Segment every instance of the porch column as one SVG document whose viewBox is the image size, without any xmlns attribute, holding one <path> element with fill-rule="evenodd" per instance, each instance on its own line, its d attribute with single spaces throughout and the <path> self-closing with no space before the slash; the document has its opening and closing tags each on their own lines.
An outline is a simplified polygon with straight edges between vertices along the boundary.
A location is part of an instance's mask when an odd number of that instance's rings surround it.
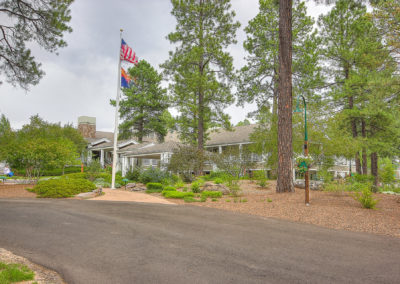
<svg viewBox="0 0 400 284">
<path fill-rule="evenodd" d="M 87 163 L 90 164 L 92 160 L 92 151 L 90 150 L 88 150 L 87 155 Z"/>
<path fill-rule="evenodd" d="M 100 163 L 102 167 L 103 169 L 105 164 L 104 161 L 104 151 L 105 150 L 101 149 L 100 154 Z"/>
<path fill-rule="evenodd" d="M 218 150 L 219 154 L 222 154 L 222 146 L 218 146 Z"/>
<path fill-rule="evenodd" d="M 122 157 L 122 175 L 125 176 L 127 171 L 128 162 L 128 158 L 126 157 Z"/>
</svg>

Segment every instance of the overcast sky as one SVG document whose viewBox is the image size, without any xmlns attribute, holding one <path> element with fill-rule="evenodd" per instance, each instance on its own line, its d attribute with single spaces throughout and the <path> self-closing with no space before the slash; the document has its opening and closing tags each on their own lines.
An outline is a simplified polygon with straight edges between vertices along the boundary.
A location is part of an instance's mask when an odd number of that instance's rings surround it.
<svg viewBox="0 0 400 284">
<path fill-rule="evenodd" d="M 0 87 L 1 98 L 0 112 L 5 114 L 11 122 L 13 128 L 19 128 L 29 121 L 29 117 L 37 113 L 44 119 L 51 122 L 72 123 L 76 126 L 78 116 L 86 115 L 96 117 L 97 121 L 97 130 L 113 131 L 115 110 L 109 103 L 110 98 L 116 98 L 118 73 L 119 39 L 119 29 L 124 28 L 123 39 L 135 50 L 138 57 L 147 61 L 159 70 L 159 64 L 163 63 L 168 57 L 168 52 L 172 48 L 165 36 L 175 29 L 175 19 L 170 13 L 172 6 L 169 0 L 116 0 L 110 1 L 100 0 L 76 0 L 71 6 L 72 24 L 73 32 L 65 36 L 68 46 L 59 50 L 59 55 L 47 53 L 36 46 L 32 46 L 33 55 L 40 61 L 46 74 L 39 84 L 35 86 L 28 92 L 13 87 L 5 82 Z M 258 12 L 258 0 L 232 0 L 232 5 L 237 14 L 236 19 L 241 22 L 241 27 L 237 34 L 238 44 L 230 47 L 236 68 L 243 66 L 245 53 L 242 46 L 245 35 L 243 29 L 247 24 Z M 254 109 L 253 105 L 248 105 L 244 108 L 232 106 L 227 109 L 233 123 L 246 119 L 246 114 Z M 321 5 L 316 6 L 311 0 L 307 5 L 309 9 L 309 14 L 315 16 L 328 9 Z"/>
</svg>

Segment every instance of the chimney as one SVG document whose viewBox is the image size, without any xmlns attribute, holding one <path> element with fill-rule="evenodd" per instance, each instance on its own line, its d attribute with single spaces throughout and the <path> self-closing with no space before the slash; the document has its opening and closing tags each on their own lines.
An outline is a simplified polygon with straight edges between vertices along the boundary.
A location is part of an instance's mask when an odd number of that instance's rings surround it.
<svg viewBox="0 0 400 284">
<path fill-rule="evenodd" d="M 81 116 L 79 117 L 78 118 L 78 130 L 84 138 L 95 138 L 96 130 L 96 119 L 95 117 Z"/>
</svg>

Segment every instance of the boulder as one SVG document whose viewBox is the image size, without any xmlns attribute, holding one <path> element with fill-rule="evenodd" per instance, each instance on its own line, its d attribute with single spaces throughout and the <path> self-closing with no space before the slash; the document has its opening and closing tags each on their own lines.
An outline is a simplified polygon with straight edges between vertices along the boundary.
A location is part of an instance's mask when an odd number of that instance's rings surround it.
<svg viewBox="0 0 400 284">
<path fill-rule="evenodd" d="M 229 194 L 230 192 L 229 188 L 226 186 L 222 184 L 215 184 L 211 182 L 205 182 L 202 188 L 202 191 L 218 191 L 222 193 L 223 194 Z"/>
<path fill-rule="evenodd" d="M 132 191 L 144 191 L 146 190 L 146 186 L 144 184 L 138 183 L 129 183 L 126 185 L 126 189 Z"/>
</svg>

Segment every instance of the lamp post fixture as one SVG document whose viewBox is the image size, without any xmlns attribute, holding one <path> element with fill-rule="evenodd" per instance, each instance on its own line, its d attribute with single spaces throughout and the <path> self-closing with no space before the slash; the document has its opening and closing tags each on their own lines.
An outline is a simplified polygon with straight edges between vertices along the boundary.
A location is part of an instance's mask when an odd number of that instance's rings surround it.
<svg viewBox="0 0 400 284">
<path fill-rule="evenodd" d="M 305 98 L 301 95 L 298 95 L 296 99 L 296 106 L 295 113 L 302 112 L 302 110 L 299 106 L 299 97 L 301 97 L 303 101 L 304 107 L 304 126 L 305 124 L 304 131 L 304 156 L 308 158 L 308 140 L 307 121 L 307 106 Z M 309 203 L 309 170 L 307 166 L 307 169 L 305 173 L 305 203 L 308 207 Z"/>
</svg>

